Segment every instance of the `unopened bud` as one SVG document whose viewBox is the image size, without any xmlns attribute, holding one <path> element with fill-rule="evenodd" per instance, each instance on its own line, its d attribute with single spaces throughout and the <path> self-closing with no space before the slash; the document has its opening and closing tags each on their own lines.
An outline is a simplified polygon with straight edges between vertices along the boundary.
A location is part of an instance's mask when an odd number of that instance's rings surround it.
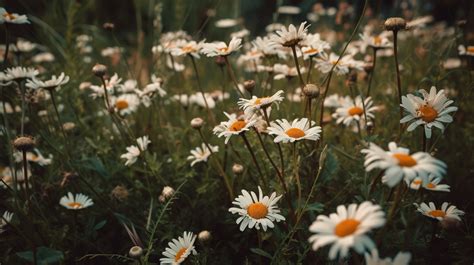
<svg viewBox="0 0 474 265">
<path fill-rule="evenodd" d="M 211 233 L 209 231 L 205 230 L 201 231 L 198 235 L 198 239 L 201 243 L 205 243 L 209 241 L 211 238 Z"/>
<path fill-rule="evenodd" d="M 106 74 L 107 70 L 107 67 L 105 65 L 99 64 L 95 64 L 93 68 L 92 69 L 93 74 L 97 76 L 98 77 L 102 77 Z"/>
<path fill-rule="evenodd" d="M 142 256 L 143 252 L 143 249 L 139 246 L 134 246 L 130 248 L 129 252 L 129 256 L 133 258 L 137 258 Z"/>
<path fill-rule="evenodd" d="M 249 92 L 250 93 L 252 93 L 253 89 L 254 89 L 256 84 L 254 80 L 247 80 L 245 81 L 244 81 L 243 85 L 245 90 Z"/>
<path fill-rule="evenodd" d="M 242 173 L 244 169 L 244 167 L 240 164 L 235 164 L 232 166 L 232 170 L 234 174 L 238 175 L 242 174 Z"/>
<path fill-rule="evenodd" d="M 303 89 L 303 92 L 306 97 L 311 98 L 315 98 L 319 96 L 320 92 L 320 90 L 318 86 L 314 84 L 306 84 Z"/>
<path fill-rule="evenodd" d="M 165 186 L 162 191 L 162 194 L 161 195 L 166 199 L 170 198 L 174 194 L 175 190 L 171 187 L 169 186 Z"/>
<path fill-rule="evenodd" d="M 202 126 L 204 122 L 204 120 L 202 118 L 198 117 L 194 118 L 193 118 L 190 123 L 192 128 L 196 129 L 200 129 Z"/>
</svg>

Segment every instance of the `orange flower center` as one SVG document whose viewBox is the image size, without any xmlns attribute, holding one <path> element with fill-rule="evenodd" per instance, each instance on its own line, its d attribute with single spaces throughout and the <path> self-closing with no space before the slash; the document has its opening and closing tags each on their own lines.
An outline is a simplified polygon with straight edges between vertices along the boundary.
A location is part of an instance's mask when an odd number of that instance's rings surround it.
<svg viewBox="0 0 474 265">
<path fill-rule="evenodd" d="M 264 218 L 267 214 L 268 212 L 268 208 L 262 203 L 258 202 L 256 203 L 252 203 L 252 204 L 248 206 L 247 211 L 248 215 L 255 219 L 260 219 Z"/>
<path fill-rule="evenodd" d="M 177 262 L 181 259 L 182 255 L 186 252 L 187 248 L 184 248 L 184 247 L 180 249 L 176 254 L 175 258 L 175 262 Z"/>
<path fill-rule="evenodd" d="M 430 183 L 429 184 L 428 183 L 426 187 L 431 189 L 436 188 L 436 184 Z"/>
<path fill-rule="evenodd" d="M 468 46 L 467 48 L 467 52 L 472 53 L 474 53 L 474 46 Z"/>
<path fill-rule="evenodd" d="M 241 120 L 238 120 L 233 123 L 232 124 L 229 128 L 230 131 L 240 131 L 245 127 L 247 123 L 245 121 Z"/>
<path fill-rule="evenodd" d="M 313 48 L 311 48 L 309 49 L 304 52 L 305 54 L 309 54 L 318 53 L 319 51 L 320 50 Z"/>
<path fill-rule="evenodd" d="M 262 101 L 267 99 L 270 97 L 264 97 L 262 98 L 257 98 L 255 101 L 255 105 L 258 105 L 262 104 Z"/>
<path fill-rule="evenodd" d="M 67 204 L 68 206 L 72 208 L 77 209 L 82 207 L 82 204 L 77 202 L 71 202 Z"/>
<path fill-rule="evenodd" d="M 335 228 L 334 233 L 339 237 L 345 237 L 354 233 L 359 225 L 361 223 L 357 220 L 353 219 L 346 219 L 337 224 Z"/>
<path fill-rule="evenodd" d="M 185 46 L 181 48 L 184 53 L 189 53 L 196 52 L 196 49 L 192 46 L 188 45 L 190 46 Z"/>
<path fill-rule="evenodd" d="M 355 106 L 351 108 L 348 111 L 349 115 L 353 116 L 356 115 L 361 115 L 363 113 L 363 109 L 359 107 Z"/>
<path fill-rule="evenodd" d="M 129 105 L 127 101 L 123 100 L 119 100 L 116 102 L 116 106 L 118 110 L 122 110 L 128 108 Z"/>
<path fill-rule="evenodd" d="M 400 153 L 396 153 L 398 154 L 393 154 L 393 157 L 397 159 L 398 160 L 398 164 L 403 167 L 411 167 L 416 165 L 417 163 L 418 162 L 409 155 Z"/>
<path fill-rule="evenodd" d="M 374 45 L 378 46 L 381 45 L 382 41 L 382 38 L 378 36 L 377 36 L 373 38 Z"/>
<path fill-rule="evenodd" d="M 422 182 L 422 180 L 418 179 L 417 179 L 412 182 L 412 183 L 416 185 L 420 185 Z"/>
<path fill-rule="evenodd" d="M 218 50 L 221 52 L 228 52 L 229 48 L 227 47 L 223 47 L 225 48 L 219 48 Z"/>
<path fill-rule="evenodd" d="M 3 15 L 5 19 L 13 20 L 17 17 L 16 16 L 10 13 L 7 12 Z"/>
<path fill-rule="evenodd" d="M 446 213 L 444 211 L 440 210 L 434 210 L 429 212 L 428 211 L 428 215 L 430 215 L 434 217 L 445 217 Z"/>
<path fill-rule="evenodd" d="M 302 130 L 298 128 L 292 128 L 288 129 L 285 133 L 290 137 L 295 138 L 300 138 L 305 136 L 305 132 Z"/>
<path fill-rule="evenodd" d="M 331 61 L 331 64 L 335 65 L 339 64 L 337 60 L 333 60 L 335 61 Z"/>
<path fill-rule="evenodd" d="M 420 115 L 422 120 L 426 122 L 431 122 L 435 120 L 438 116 L 438 113 L 433 107 L 426 105 L 421 107 L 418 110 L 419 115 Z"/>
</svg>

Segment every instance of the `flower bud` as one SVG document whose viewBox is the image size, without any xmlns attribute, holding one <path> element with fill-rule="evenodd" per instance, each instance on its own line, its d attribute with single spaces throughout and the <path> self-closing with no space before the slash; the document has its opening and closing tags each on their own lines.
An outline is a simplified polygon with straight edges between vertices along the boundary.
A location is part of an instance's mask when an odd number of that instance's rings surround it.
<svg viewBox="0 0 474 265">
<path fill-rule="evenodd" d="M 134 246 L 130 248 L 129 252 L 129 256 L 133 258 L 137 258 L 141 257 L 143 253 L 143 249 L 139 246 Z"/>
<path fill-rule="evenodd" d="M 29 136 L 21 136 L 23 137 L 19 137 L 14 140 L 13 143 L 14 148 L 20 151 L 26 152 L 31 150 L 35 147 L 36 143 L 36 142 L 33 137 Z"/>
<path fill-rule="evenodd" d="M 314 84 L 306 84 L 303 89 L 303 92 L 306 97 L 311 98 L 315 98 L 319 96 L 320 92 L 320 90 L 318 86 Z"/>
<path fill-rule="evenodd" d="M 254 80 L 247 80 L 245 81 L 244 81 L 243 85 L 245 90 L 249 92 L 250 93 L 252 93 L 253 89 L 254 89 L 256 84 Z"/>
<path fill-rule="evenodd" d="M 200 129 L 202 126 L 204 122 L 202 118 L 198 117 L 194 118 L 193 118 L 190 123 L 192 128 L 196 129 Z"/>
<path fill-rule="evenodd" d="M 201 231 L 198 235 L 198 239 L 201 243 L 205 243 L 209 241 L 211 238 L 211 233 L 209 231 L 205 230 Z"/>
<path fill-rule="evenodd" d="M 113 23 L 107 22 L 103 24 L 103 28 L 106 30 L 110 30 L 110 31 L 114 29 L 115 25 Z"/>
<path fill-rule="evenodd" d="M 93 68 L 92 69 L 93 74 L 97 76 L 98 77 L 102 77 L 106 74 L 107 70 L 107 67 L 105 65 L 99 64 L 95 64 Z"/>
<path fill-rule="evenodd" d="M 165 199 L 169 199 L 174 194 L 175 190 L 171 187 L 169 186 L 165 186 L 162 191 L 162 194 L 161 194 Z"/>
<path fill-rule="evenodd" d="M 405 30 L 407 26 L 406 23 L 405 19 L 398 17 L 391 17 L 386 20 L 384 24 L 386 30 L 390 31 L 394 31 Z"/>
<path fill-rule="evenodd" d="M 240 164 L 236 164 L 238 163 L 234 164 L 232 167 L 232 170 L 234 174 L 239 175 L 243 173 L 244 167 Z"/>
</svg>

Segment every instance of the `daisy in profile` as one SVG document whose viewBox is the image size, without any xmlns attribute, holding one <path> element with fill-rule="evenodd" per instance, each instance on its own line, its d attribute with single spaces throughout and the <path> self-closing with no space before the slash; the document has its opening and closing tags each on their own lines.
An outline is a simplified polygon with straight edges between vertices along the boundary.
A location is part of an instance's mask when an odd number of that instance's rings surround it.
<svg viewBox="0 0 474 265">
<path fill-rule="evenodd" d="M 168 243 L 168 246 L 162 254 L 162 255 L 166 257 L 160 258 L 160 264 L 164 265 L 165 264 L 171 264 L 173 265 L 180 264 L 185 261 L 185 260 L 190 254 L 197 255 L 197 251 L 195 250 L 194 243 L 196 239 L 196 235 L 191 232 L 184 232 L 182 237 L 178 237 L 178 239 L 174 239 Z"/>
<path fill-rule="evenodd" d="M 429 204 L 423 203 L 420 204 L 414 203 L 415 207 L 417 207 L 417 211 L 426 216 L 441 221 L 448 218 L 453 219 L 460 221 L 461 221 L 461 216 L 465 214 L 464 211 L 459 210 L 456 206 L 452 205 L 450 207 L 448 202 L 444 202 L 441 207 L 441 209 L 437 209 L 434 203 L 432 202 L 427 203 Z"/>
<path fill-rule="evenodd" d="M 193 41 L 182 40 L 178 40 L 175 44 L 175 47 L 171 49 L 171 54 L 174 56 L 179 56 L 188 55 L 192 56 L 197 59 L 200 58 L 199 53 L 204 43 L 204 41 L 199 42 Z"/>
<path fill-rule="evenodd" d="M 134 145 L 132 145 L 126 148 L 127 152 L 119 157 L 126 160 L 125 165 L 125 166 L 129 166 L 135 163 L 142 152 L 146 151 L 148 146 L 151 142 L 148 137 L 149 136 L 144 136 L 136 139 L 138 146 Z"/>
<path fill-rule="evenodd" d="M 446 184 L 440 184 L 442 178 L 438 177 L 434 177 L 431 173 L 428 177 L 427 181 L 424 183 L 422 179 L 418 177 L 414 179 L 411 183 L 407 183 L 411 189 L 418 190 L 419 190 L 421 186 L 422 188 L 433 191 L 450 192 L 450 186 Z"/>
<path fill-rule="evenodd" d="M 388 40 L 387 35 L 391 32 L 385 31 L 381 34 L 377 35 L 372 35 L 368 32 L 364 32 L 364 33 L 359 35 L 361 39 L 362 43 L 361 42 L 360 48 L 362 53 L 366 53 L 365 52 L 368 46 L 374 49 L 384 49 L 392 47 L 393 44 Z"/>
<path fill-rule="evenodd" d="M 394 259 L 388 257 L 383 259 L 379 257 L 379 255 L 378 250 L 374 248 L 370 253 L 365 253 L 365 257 L 366 265 L 408 265 L 411 259 L 411 254 L 408 252 L 398 252 Z"/>
<path fill-rule="evenodd" d="M 410 154 L 409 149 L 400 147 L 399 148 L 395 142 L 390 142 L 388 146 L 390 151 L 385 151 L 374 143 L 370 143 L 368 149 L 362 149 L 361 153 L 365 154 L 365 161 L 364 165 L 367 172 L 377 168 L 385 171 L 381 181 L 390 187 L 394 187 L 396 185 L 404 178 L 406 182 L 410 182 L 417 177 L 420 177 L 423 181 L 427 181 L 428 176 L 430 173 L 434 177 L 442 177 L 446 172 L 446 164 L 443 162 L 433 157 L 429 153 L 421 152 Z"/>
<path fill-rule="evenodd" d="M 276 80 L 280 80 L 285 78 L 290 79 L 294 77 L 298 76 L 297 68 L 295 67 L 291 67 L 285 64 L 275 64 L 273 67 L 273 71 L 275 74 L 274 79 Z M 306 72 L 306 68 L 305 67 L 301 67 L 300 70 L 301 73 L 305 73 Z"/>
<path fill-rule="evenodd" d="M 10 223 L 13 217 L 13 213 L 6 211 L 4 213 L 0 219 L 0 233 L 3 233 L 5 231 L 5 227 Z"/>
<path fill-rule="evenodd" d="M 6 77 L 7 81 L 14 81 L 18 82 L 22 81 L 26 79 L 31 79 L 35 77 L 35 76 L 39 74 L 39 71 L 33 68 L 19 67 L 13 67 L 5 70 Z"/>
<path fill-rule="evenodd" d="M 321 128 L 320 126 L 314 126 L 316 123 L 313 121 L 309 121 L 306 117 L 301 119 L 294 119 L 291 123 L 284 119 L 280 120 L 276 120 L 276 122 L 270 122 L 270 126 L 266 129 L 269 131 L 269 134 L 276 135 L 274 142 L 277 143 L 281 142 L 286 143 L 290 142 L 292 143 L 296 141 L 303 140 L 309 140 L 316 141 L 320 138 Z"/>
<path fill-rule="evenodd" d="M 78 210 L 86 208 L 91 206 L 94 204 L 92 200 L 87 196 L 83 194 L 79 193 L 74 196 L 71 192 L 68 192 L 67 196 L 64 196 L 61 198 L 59 203 L 64 207 L 71 210 Z"/>
<path fill-rule="evenodd" d="M 35 78 L 27 80 L 26 86 L 33 89 L 40 89 L 53 90 L 56 88 L 68 83 L 69 81 L 69 76 L 66 75 L 62 72 L 59 76 L 53 75 L 50 80 L 44 81 L 39 80 Z"/>
<path fill-rule="evenodd" d="M 374 119 L 374 113 L 378 108 L 374 106 L 371 97 L 365 98 L 363 105 L 362 101 L 362 97 L 358 96 L 353 100 L 349 95 L 341 99 L 340 105 L 332 115 L 332 116 L 336 121 L 337 124 L 344 124 L 345 126 L 349 126 L 353 125 L 361 120 L 365 118 L 364 113 L 364 104 L 365 106 L 365 114 L 368 120 Z"/>
<path fill-rule="evenodd" d="M 158 96 L 163 97 L 167 95 L 167 93 L 162 87 L 162 80 L 154 75 L 152 75 L 151 80 L 152 78 L 152 82 L 144 87 L 142 90 L 136 89 L 134 91 L 137 95 L 139 98 L 141 103 L 146 107 L 147 107 L 151 106 L 152 100 L 152 98 L 156 95 L 160 95 Z"/>
<path fill-rule="evenodd" d="M 412 131 L 419 126 L 423 124 L 426 138 L 431 138 L 432 134 L 432 128 L 437 127 L 443 132 L 446 126 L 442 123 L 448 124 L 454 121 L 450 113 L 457 111 L 458 108 L 454 106 L 449 106 L 454 102 L 446 97 L 444 90 L 441 90 L 437 92 L 436 87 L 432 86 L 429 93 L 423 89 L 419 90 L 422 96 L 422 98 L 409 93 L 407 96 L 402 96 L 402 106 L 408 114 L 400 120 L 400 123 L 404 123 L 411 122 L 406 131 Z"/>
<path fill-rule="evenodd" d="M 219 148 L 218 146 L 214 146 L 210 145 L 208 146 L 212 149 L 210 151 L 209 149 L 205 143 L 202 143 L 201 147 L 197 147 L 194 149 L 190 151 L 191 155 L 187 157 L 187 160 L 192 160 L 191 165 L 192 166 L 193 166 L 197 163 L 202 162 L 207 162 L 207 161 L 211 154 L 218 152 Z"/>
<path fill-rule="evenodd" d="M 254 191 L 249 192 L 243 189 L 241 194 L 231 203 L 239 207 L 233 207 L 229 208 L 229 212 L 240 215 L 239 216 L 235 223 L 240 224 L 240 231 L 244 231 L 247 226 L 250 229 L 254 228 L 258 230 L 262 227 L 265 232 L 267 227 L 272 228 L 274 227 L 274 222 L 284 221 L 285 217 L 280 214 L 280 210 L 277 208 L 276 204 L 283 195 L 277 196 L 275 191 L 270 196 L 263 196 L 262 188 L 258 187 L 259 193 L 258 198 Z"/>
<path fill-rule="evenodd" d="M 139 105 L 140 105 L 140 101 L 139 97 L 135 94 L 122 94 L 122 95 L 112 99 L 113 105 L 114 105 L 116 110 L 119 114 L 123 116 L 124 115 L 130 114 L 136 111 L 137 110 Z"/>
<path fill-rule="evenodd" d="M 232 38 L 229 44 L 228 45 L 224 42 L 207 43 L 203 43 L 202 47 L 201 52 L 209 57 L 222 56 L 227 56 L 233 52 L 236 51 L 242 47 L 241 43 L 242 39 L 233 37 L 235 38 Z"/>
<path fill-rule="evenodd" d="M 367 250 L 371 250 L 375 248 L 375 244 L 366 234 L 372 230 L 383 226 L 386 222 L 385 215 L 380 206 L 372 204 L 369 200 L 358 205 L 353 203 L 347 207 L 343 205 L 337 206 L 337 213 L 333 213 L 328 216 L 323 215 L 319 215 L 309 228 L 309 232 L 316 233 L 309 238 L 309 242 L 312 243 L 312 249 L 315 251 L 327 245 L 332 244 L 329 253 L 329 258 L 333 261 L 339 254 L 339 258 L 343 258 L 347 256 L 350 248 L 361 254 Z"/>
<path fill-rule="evenodd" d="M 117 73 L 116 73 L 111 77 L 105 80 L 105 85 L 108 93 L 111 94 L 114 90 L 116 88 L 120 88 L 121 86 L 122 78 L 119 77 Z M 104 95 L 104 89 L 102 84 L 98 85 L 92 85 L 89 87 L 92 91 L 92 92 L 90 96 L 94 99 L 98 97 L 103 97 Z"/>
<path fill-rule="evenodd" d="M 8 23 L 15 24 L 30 24 L 30 22 L 27 17 L 26 15 L 20 15 L 16 13 L 11 13 L 7 12 L 4 8 L 0 8 L 0 24 Z"/>
<path fill-rule="evenodd" d="M 350 66 L 353 62 L 354 60 L 352 56 L 353 55 L 346 55 L 342 57 L 341 58 L 338 63 L 339 56 L 334 53 L 330 53 L 328 56 L 326 53 L 322 53 L 321 56 L 316 59 L 316 68 L 323 73 L 329 73 L 333 67 L 334 65 L 334 72 L 338 74 L 339 75 L 347 74 L 349 72 Z"/>
<path fill-rule="evenodd" d="M 219 137 L 225 137 L 225 145 L 233 135 L 238 135 L 244 132 L 249 130 L 256 122 L 255 116 L 250 114 L 246 114 L 238 118 L 236 114 L 229 114 L 225 112 L 223 113 L 228 117 L 228 121 L 223 121 L 213 129 L 213 133 Z"/>
<path fill-rule="evenodd" d="M 459 55 L 472 56 L 474 56 L 474 46 L 467 46 L 467 47 L 463 45 L 459 45 L 458 48 Z"/>
<path fill-rule="evenodd" d="M 309 57 L 313 57 L 318 55 L 328 49 L 330 49 L 330 45 L 328 42 L 321 40 L 320 35 L 318 34 L 308 34 L 306 39 L 301 50 L 303 55 L 304 59 L 308 59 Z"/>
<path fill-rule="evenodd" d="M 273 42 L 278 44 L 284 47 L 292 47 L 298 45 L 306 40 L 309 25 L 305 25 L 308 23 L 306 21 L 301 23 L 298 29 L 292 24 L 290 24 L 288 28 L 284 27 L 282 27 L 278 30 L 270 37 Z"/>
<path fill-rule="evenodd" d="M 240 98 L 238 102 L 238 105 L 245 111 L 249 111 L 253 112 L 257 111 L 261 109 L 264 109 L 270 106 L 274 103 L 278 104 L 285 98 L 281 95 L 285 92 L 282 90 L 278 90 L 274 95 L 266 97 L 258 97 L 254 96 L 253 95 L 251 99 Z"/>
</svg>

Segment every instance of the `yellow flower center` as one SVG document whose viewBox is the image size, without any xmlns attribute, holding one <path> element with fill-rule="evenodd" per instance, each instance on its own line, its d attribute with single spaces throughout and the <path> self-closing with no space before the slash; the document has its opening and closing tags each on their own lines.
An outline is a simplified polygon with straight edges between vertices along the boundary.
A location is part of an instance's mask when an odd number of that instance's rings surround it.
<svg viewBox="0 0 474 265">
<path fill-rule="evenodd" d="M 472 53 L 474 53 L 474 46 L 468 46 L 467 48 L 467 52 Z"/>
<path fill-rule="evenodd" d="M 285 133 L 290 137 L 295 138 L 300 138 L 305 136 L 305 132 L 302 130 L 298 128 L 292 128 L 288 129 Z"/>
<path fill-rule="evenodd" d="M 436 188 L 436 184 L 432 183 L 429 183 L 429 185 L 428 183 L 426 187 L 432 189 Z"/>
<path fill-rule="evenodd" d="M 430 215 L 434 217 L 445 217 L 446 213 L 444 211 L 440 210 L 433 210 L 429 212 L 428 211 L 428 215 Z"/>
<path fill-rule="evenodd" d="M 223 47 L 225 48 L 219 48 L 218 50 L 221 52 L 228 52 L 229 48 L 227 47 Z"/>
<path fill-rule="evenodd" d="M 255 101 L 255 105 L 259 105 L 262 104 L 262 100 L 263 101 L 269 98 L 270 97 L 265 97 L 261 98 L 257 98 Z"/>
<path fill-rule="evenodd" d="M 196 50 L 193 46 L 189 45 L 190 46 L 185 46 L 180 49 L 185 53 L 189 53 L 196 52 Z"/>
<path fill-rule="evenodd" d="M 339 64 L 337 60 L 333 60 L 335 61 L 331 61 L 331 64 L 336 65 L 338 65 Z"/>
<path fill-rule="evenodd" d="M 303 52 L 306 54 L 309 54 L 318 53 L 319 51 L 320 50 L 313 48 L 311 48 Z"/>
<path fill-rule="evenodd" d="M 416 165 L 417 163 L 418 162 L 409 155 L 400 153 L 395 153 L 397 154 L 393 154 L 393 157 L 397 159 L 398 160 L 398 164 L 403 167 L 411 167 Z"/>
<path fill-rule="evenodd" d="M 412 183 L 416 185 L 420 185 L 422 182 L 422 180 L 418 179 L 417 179 L 412 182 Z"/>
<path fill-rule="evenodd" d="M 377 36 L 373 38 L 374 45 L 379 46 L 380 46 L 382 42 L 382 38 L 378 36 Z"/>
<path fill-rule="evenodd" d="M 241 120 L 238 120 L 233 123 L 232 124 L 229 128 L 230 131 L 240 131 L 245 127 L 247 123 L 245 121 Z"/>
<path fill-rule="evenodd" d="M 182 255 L 186 252 L 187 248 L 184 248 L 184 247 L 180 249 L 176 254 L 175 258 L 175 262 L 177 262 L 181 259 Z"/>
<path fill-rule="evenodd" d="M 356 115 L 360 115 L 363 114 L 363 109 L 359 107 L 355 106 L 353 107 L 348 110 L 348 114 L 352 116 Z"/>
<path fill-rule="evenodd" d="M 3 15 L 5 19 L 13 20 L 17 17 L 16 16 L 10 13 L 7 12 L 4 14 Z"/>
<path fill-rule="evenodd" d="M 119 110 L 122 110 L 128 108 L 129 105 L 127 101 L 125 100 L 118 100 L 115 105 L 117 106 L 115 107 Z"/>
<path fill-rule="evenodd" d="M 335 228 L 334 233 L 339 237 L 345 237 L 354 233 L 357 229 L 360 223 L 358 220 L 352 219 L 346 219 L 337 224 Z"/>
<path fill-rule="evenodd" d="M 265 218 L 268 212 L 268 208 L 263 203 L 257 202 L 249 205 L 247 209 L 247 212 L 249 216 L 255 219 L 260 219 Z"/>
<path fill-rule="evenodd" d="M 418 110 L 418 112 L 422 120 L 426 122 L 431 122 L 435 120 L 438 116 L 438 113 L 433 107 L 427 105 L 420 107 Z"/>
<path fill-rule="evenodd" d="M 81 203 L 75 202 L 71 202 L 67 204 L 69 207 L 76 209 L 81 208 L 83 205 Z"/>
</svg>

